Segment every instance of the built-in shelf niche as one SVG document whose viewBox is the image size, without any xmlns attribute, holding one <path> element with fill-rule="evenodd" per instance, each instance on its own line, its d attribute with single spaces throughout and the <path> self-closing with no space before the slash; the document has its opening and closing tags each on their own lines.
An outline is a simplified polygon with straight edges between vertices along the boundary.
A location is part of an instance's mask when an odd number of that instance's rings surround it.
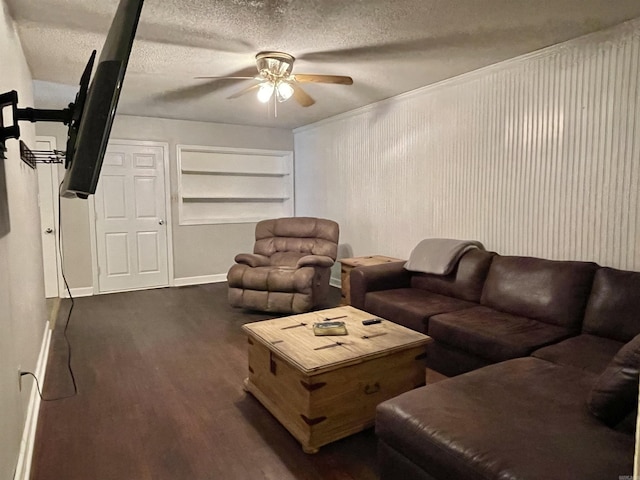
<svg viewBox="0 0 640 480">
<path fill-rule="evenodd" d="M 268 218 L 274 218 L 293 215 L 293 153 L 289 151 L 281 151 L 184 145 L 177 145 L 179 222 L 184 225 L 256 222 Z"/>
</svg>

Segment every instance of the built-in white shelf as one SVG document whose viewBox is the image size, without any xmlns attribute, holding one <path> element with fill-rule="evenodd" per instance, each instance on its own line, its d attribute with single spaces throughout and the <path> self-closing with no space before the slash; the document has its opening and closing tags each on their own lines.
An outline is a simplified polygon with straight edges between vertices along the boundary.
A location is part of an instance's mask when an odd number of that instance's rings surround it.
<svg viewBox="0 0 640 480">
<path fill-rule="evenodd" d="M 250 172 L 228 171 L 197 170 L 186 169 L 182 169 L 182 174 L 197 175 L 208 175 L 231 176 L 245 176 L 268 177 L 282 177 L 290 175 L 288 172 Z"/>
<path fill-rule="evenodd" d="M 178 145 L 177 149 L 178 171 L 178 199 L 180 224 L 185 225 L 238 223 L 252 223 L 263 219 L 293 216 L 293 152 L 247 149 Z"/>
<path fill-rule="evenodd" d="M 291 197 L 273 196 L 219 196 L 209 195 L 205 196 L 199 195 L 183 195 L 182 197 L 184 201 L 191 202 L 204 202 L 208 201 L 213 202 L 273 202 L 289 200 Z"/>
</svg>

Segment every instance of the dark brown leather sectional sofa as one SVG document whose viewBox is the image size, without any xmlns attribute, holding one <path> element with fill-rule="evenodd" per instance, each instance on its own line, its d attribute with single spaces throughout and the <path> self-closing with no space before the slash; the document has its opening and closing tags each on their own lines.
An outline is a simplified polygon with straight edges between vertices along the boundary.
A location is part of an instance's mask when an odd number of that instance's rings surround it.
<svg viewBox="0 0 640 480">
<path fill-rule="evenodd" d="M 462 257 L 457 267 L 449 276 L 438 276 L 405 271 L 403 262 L 356 268 L 351 273 L 351 296 L 353 306 L 430 335 L 433 339 L 427 350 L 427 366 L 452 378 L 408 392 L 379 405 L 376 421 L 382 479 L 574 479 L 617 479 L 632 475 L 640 350 L 640 273 L 606 268 L 590 262 L 556 261 L 527 257 L 503 256 L 480 250 L 471 250 Z"/>
</svg>

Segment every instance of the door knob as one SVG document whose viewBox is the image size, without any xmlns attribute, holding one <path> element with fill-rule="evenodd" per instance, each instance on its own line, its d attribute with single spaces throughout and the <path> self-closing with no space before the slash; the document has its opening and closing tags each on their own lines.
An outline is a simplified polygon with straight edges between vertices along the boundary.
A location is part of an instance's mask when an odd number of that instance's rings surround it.
<svg viewBox="0 0 640 480">
<path fill-rule="evenodd" d="M 53 233 L 53 229 L 51 228 L 47 228 L 45 231 L 45 233 L 49 234 Z"/>
<path fill-rule="evenodd" d="M 164 225 L 165 221 L 164 223 L 164 220 L 160 220 L 158 223 L 160 224 L 158 225 Z"/>
</svg>

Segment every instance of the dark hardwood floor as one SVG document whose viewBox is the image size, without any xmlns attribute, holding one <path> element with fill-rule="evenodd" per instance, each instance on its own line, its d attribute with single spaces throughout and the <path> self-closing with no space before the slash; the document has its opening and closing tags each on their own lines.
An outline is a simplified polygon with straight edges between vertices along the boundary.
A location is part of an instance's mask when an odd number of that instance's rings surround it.
<svg viewBox="0 0 640 480">
<path fill-rule="evenodd" d="M 78 388 L 78 395 L 62 400 L 42 402 L 32 466 L 31 480 L 97 480 L 304 479 L 351 479 L 364 480 L 377 478 L 376 439 L 372 429 L 325 446 L 315 455 L 304 454 L 299 444 L 255 398 L 243 391 L 242 384 L 247 369 L 246 338 L 241 329 L 242 324 L 274 317 L 263 313 L 250 313 L 229 307 L 226 300 L 226 283 L 104 295 L 76 299 L 67 334 L 71 345 L 72 363 Z M 67 349 L 63 333 L 70 302 L 66 299 L 62 304 L 52 339 L 44 392 L 45 399 L 64 396 L 74 391 L 67 367 Z M 332 289 L 332 305 L 339 303 L 339 290 Z"/>
</svg>

